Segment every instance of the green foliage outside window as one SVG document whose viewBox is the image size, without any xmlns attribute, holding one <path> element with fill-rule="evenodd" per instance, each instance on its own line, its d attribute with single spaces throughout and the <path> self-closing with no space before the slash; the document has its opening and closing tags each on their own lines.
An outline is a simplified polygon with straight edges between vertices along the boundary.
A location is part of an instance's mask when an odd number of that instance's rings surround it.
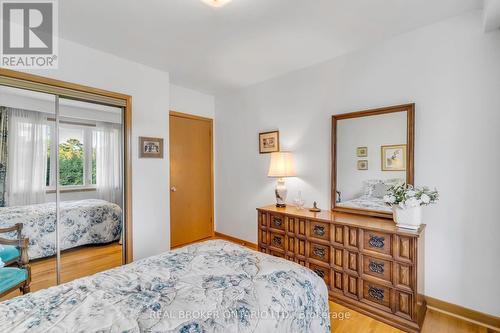
<svg viewBox="0 0 500 333">
<path fill-rule="evenodd" d="M 84 167 L 83 144 L 77 139 L 68 139 L 67 141 L 60 144 L 59 147 L 59 157 L 60 179 L 60 185 L 64 186 L 67 185 L 83 185 L 83 173 Z"/>
<path fill-rule="evenodd" d="M 68 139 L 67 141 L 59 145 L 59 157 L 60 179 L 60 185 L 65 186 L 84 185 L 84 148 L 82 143 L 77 139 Z M 50 167 L 51 149 L 51 145 L 49 142 L 47 153 L 47 166 L 46 185 L 50 186 L 50 178 L 51 172 Z M 92 151 L 92 165 L 91 184 L 96 184 L 96 153 L 94 148 Z"/>
</svg>

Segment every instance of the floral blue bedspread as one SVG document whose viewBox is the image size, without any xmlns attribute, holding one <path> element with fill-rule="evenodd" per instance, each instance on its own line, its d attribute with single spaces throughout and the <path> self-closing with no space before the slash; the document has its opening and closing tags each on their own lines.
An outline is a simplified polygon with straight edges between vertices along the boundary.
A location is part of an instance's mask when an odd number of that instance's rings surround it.
<svg viewBox="0 0 500 333">
<path fill-rule="evenodd" d="M 0 303 L 0 332 L 169 332 L 190 333 L 213 332 L 268 332 L 279 333 L 330 332 L 330 326 L 327 289 L 323 280 L 310 270 L 297 264 L 244 248 L 235 244 L 219 240 L 214 240 L 192 245 L 55 287 L 20 297 Z"/>
<path fill-rule="evenodd" d="M 61 251 L 87 244 L 102 244 L 114 241 L 120 238 L 122 227 L 122 209 L 117 205 L 103 200 L 93 199 L 74 201 L 65 201 L 60 203 L 60 239 Z M 23 223 L 23 236 L 29 238 L 28 256 L 31 260 L 56 255 L 56 208 L 55 203 L 46 203 L 26 206 L 0 207 L 0 228 L 11 226 L 17 223 Z M 10 238 L 16 237 L 13 233 L 5 237 Z"/>
</svg>

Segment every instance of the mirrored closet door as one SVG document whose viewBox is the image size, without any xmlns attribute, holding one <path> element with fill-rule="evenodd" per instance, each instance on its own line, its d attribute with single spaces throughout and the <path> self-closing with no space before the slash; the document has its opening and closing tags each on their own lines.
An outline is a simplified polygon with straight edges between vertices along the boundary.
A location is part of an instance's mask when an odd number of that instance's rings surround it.
<svg viewBox="0 0 500 333">
<path fill-rule="evenodd" d="M 20 268 L 27 272 L 31 292 L 43 289 L 121 265 L 125 259 L 124 242 L 125 211 L 124 182 L 124 107 L 84 98 L 45 93 L 0 84 L 0 245 L 0 274 Z M 20 260 L 22 249 L 4 240 L 28 239 L 27 262 Z M 13 290 L 7 294 L 0 292 L 0 301 L 20 295 L 22 290 Z M 18 225 L 20 229 L 2 233 L 2 229 L 9 228 Z"/>
<path fill-rule="evenodd" d="M 29 263 L 31 267 L 31 290 L 38 290 L 57 285 L 57 223 L 56 196 L 49 193 L 51 185 L 49 176 L 55 169 L 54 159 L 51 157 L 53 137 L 56 133 L 56 128 L 50 120 L 56 118 L 56 96 L 48 94 L 4 86 L 0 86 L 0 186 L 0 229 L 19 225 L 23 227 L 7 234 L 1 233 L 0 237 L 10 239 L 29 238 L 27 251 Z M 19 249 L 12 245 L 0 243 L 0 257 L 4 266 L 3 270 L 18 267 Z"/>
<path fill-rule="evenodd" d="M 61 270 L 62 281 L 65 282 L 81 276 L 81 271 L 88 275 L 120 265 L 123 257 L 121 237 L 123 228 L 123 151 L 122 109 L 105 105 L 59 98 L 59 135 L 58 139 L 59 151 L 60 233 L 59 243 L 62 251 Z"/>
</svg>

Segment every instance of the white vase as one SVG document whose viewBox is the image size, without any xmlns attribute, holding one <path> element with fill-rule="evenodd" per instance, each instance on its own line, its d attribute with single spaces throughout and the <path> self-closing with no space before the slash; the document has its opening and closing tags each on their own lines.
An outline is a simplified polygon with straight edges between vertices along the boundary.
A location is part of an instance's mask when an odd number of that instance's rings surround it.
<svg viewBox="0 0 500 333">
<path fill-rule="evenodd" d="M 285 185 L 285 182 L 283 178 L 278 178 L 277 183 L 275 190 L 276 202 L 277 200 L 276 206 L 279 207 L 286 207 L 287 189 Z"/>
<path fill-rule="evenodd" d="M 393 214 L 393 218 L 396 223 L 398 227 L 407 229 L 418 230 L 422 222 L 422 210 L 420 206 L 409 208 L 403 209 L 398 206 L 392 206 Z"/>
</svg>

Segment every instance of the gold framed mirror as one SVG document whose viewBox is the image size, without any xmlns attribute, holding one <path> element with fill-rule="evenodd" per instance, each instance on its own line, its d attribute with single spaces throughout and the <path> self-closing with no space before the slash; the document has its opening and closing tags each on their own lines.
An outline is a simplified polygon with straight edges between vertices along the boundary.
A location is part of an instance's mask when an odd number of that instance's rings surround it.
<svg viewBox="0 0 500 333">
<path fill-rule="evenodd" d="M 392 211 L 382 200 L 389 187 L 405 183 L 414 184 L 414 144 L 415 122 L 415 104 L 409 104 L 401 105 L 336 115 L 332 116 L 332 183 L 331 206 L 333 211 L 352 213 L 388 218 L 392 218 Z"/>
</svg>

